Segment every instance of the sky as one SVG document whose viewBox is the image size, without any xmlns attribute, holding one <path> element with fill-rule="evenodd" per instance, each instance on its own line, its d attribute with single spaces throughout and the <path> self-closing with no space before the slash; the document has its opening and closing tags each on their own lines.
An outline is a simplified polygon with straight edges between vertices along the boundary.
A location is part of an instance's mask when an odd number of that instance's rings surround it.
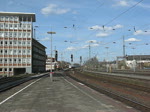
<svg viewBox="0 0 150 112">
<path fill-rule="evenodd" d="M 53 34 L 52 37 L 53 55 L 55 50 L 59 51 L 58 52 L 58 60 L 69 61 L 70 63 L 70 57 L 73 53 L 74 61 L 75 62 L 79 63 L 81 55 L 84 62 L 85 61 L 92 57 L 96 56 L 100 61 L 106 60 L 110 61 L 111 60 L 115 60 L 117 56 L 123 56 L 123 39 L 124 37 L 125 51 L 125 55 L 150 55 L 150 0 L 0 0 L 0 12 L 13 12 L 36 13 L 36 23 L 35 21 L 34 26 L 36 33 L 36 39 L 42 44 L 46 47 L 46 52 L 49 56 L 51 52 L 50 46 L 51 48 L 51 35 L 46 33 L 53 30 L 57 34 Z"/>
</svg>

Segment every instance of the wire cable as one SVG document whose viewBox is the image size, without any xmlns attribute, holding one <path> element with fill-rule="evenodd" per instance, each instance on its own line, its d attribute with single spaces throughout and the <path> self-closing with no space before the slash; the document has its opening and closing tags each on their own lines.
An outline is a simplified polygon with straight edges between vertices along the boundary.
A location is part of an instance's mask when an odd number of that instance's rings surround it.
<svg viewBox="0 0 150 112">
<path fill-rule="evenodd" d="M 105 26 L 109 24 L 121 16 L 125 13 L 127 12 L 138 5 L 138 4 L 142 2 L 144 0 L 141 0 L 135 4 L 120 14 L 108 22 L 103 26 Z"/>
</svg>

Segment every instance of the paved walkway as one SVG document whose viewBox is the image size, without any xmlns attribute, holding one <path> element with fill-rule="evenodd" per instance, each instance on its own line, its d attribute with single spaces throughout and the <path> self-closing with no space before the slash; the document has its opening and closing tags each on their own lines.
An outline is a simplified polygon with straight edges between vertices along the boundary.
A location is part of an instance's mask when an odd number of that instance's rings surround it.
<svg viewBox="0 0 150 112">
<path fill-rule="evenodd" d="M 75 81 L 71 79 L 68 77 L 64 77 L 61 75 L 56 75 L 53 79 L 52 83 L 49 77 L 44 77 L 40 79 L 36 80 L 33 81 L 25 85 L 26 84 L 19 86 L 20 90 L 15 91 L 17 90 L 12 89 L 3 93 L 0 94 L 0 112 L 140 112 L 128 106 L 108 97 L 95 91 L 95 90 L 91 89 L 83 84 Z"/>
</svg>

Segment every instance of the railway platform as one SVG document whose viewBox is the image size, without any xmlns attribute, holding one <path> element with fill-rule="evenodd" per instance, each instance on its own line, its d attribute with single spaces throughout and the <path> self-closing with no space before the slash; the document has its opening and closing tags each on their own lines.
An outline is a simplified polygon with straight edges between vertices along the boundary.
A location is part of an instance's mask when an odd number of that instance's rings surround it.
<svg viewBox="0 0 150 112">
<path fill-rule="evenodd" d="M 47 76 L 37 79 L 30 81 L 10 90 L 0 93 L 0 111 L 3 112 L 141 112 L 137 110 L 120 102 L 113 99 L 92 89 L 81 83 L 77 82 L 70 78 L 59 73 L 55 73 L 57 74 L 54 74 L 53 81 L 51 81 L 49 76 Z"/>
</svg>

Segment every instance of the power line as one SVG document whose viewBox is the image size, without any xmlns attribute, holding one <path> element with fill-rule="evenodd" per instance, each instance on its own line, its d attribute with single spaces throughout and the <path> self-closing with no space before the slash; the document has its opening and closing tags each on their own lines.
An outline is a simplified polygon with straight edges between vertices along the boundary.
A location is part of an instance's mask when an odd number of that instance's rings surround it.
<svg viewBox="0 0 150 112">
<path fill-rule="evenodd" d="M 120 14 L 108 22 L 103 26 L 105 26 L 109 24 L 121 16 L 125 13 L 127 12 L 136 6 L 144 0 L 141 0 L 135 4 Z"/>
</svg>

